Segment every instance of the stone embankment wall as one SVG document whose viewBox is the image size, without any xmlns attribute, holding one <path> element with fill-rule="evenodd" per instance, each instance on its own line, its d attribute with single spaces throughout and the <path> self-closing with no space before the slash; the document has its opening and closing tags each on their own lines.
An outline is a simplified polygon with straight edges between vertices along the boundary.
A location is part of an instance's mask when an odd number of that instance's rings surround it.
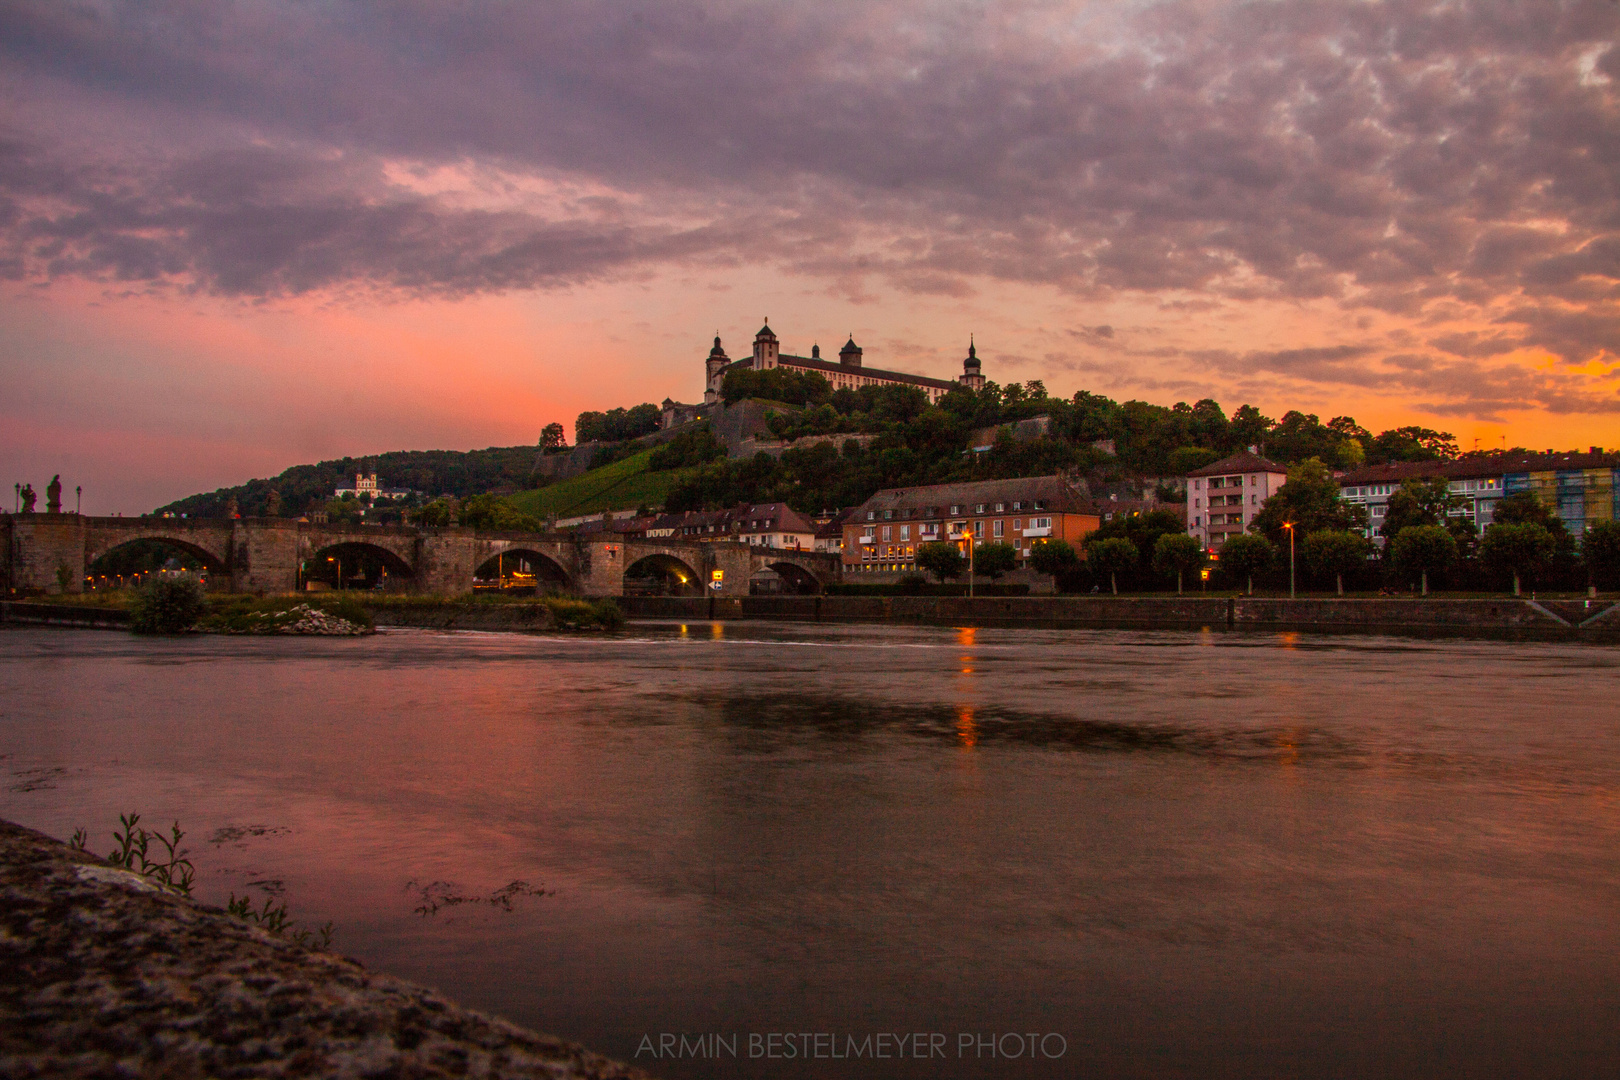
<svg viewBox="0 0 1620 1080">
<path fill-rule="evenodd" d="M 1116 597 L 1083 596 L 979 598 L 953 597 L 775 596 L 687 598 L 663 597 L 626 597 L 618 602 L 631 618 L 696 619 L 783 619 L 840 622 L 885 621 L 941 624 L 1072 627 L 1288 629 L 1494 633 L 1555 638 L 1620 638 L 1620 605 L 1610 601 L 1533 601 L 1525 599 L 1295 599 L 1190 596 Z"/>
<path fill-rule="evenodd" d="M 560 1039 L 531 1032 L 458 1006 L 425 988 L 367 971 L 354 960 L 297 946 L 33 831 L 0 820 L 0 1077 L 319 1077 L 646 1078 L 647 1074 Z"/>
</svg>

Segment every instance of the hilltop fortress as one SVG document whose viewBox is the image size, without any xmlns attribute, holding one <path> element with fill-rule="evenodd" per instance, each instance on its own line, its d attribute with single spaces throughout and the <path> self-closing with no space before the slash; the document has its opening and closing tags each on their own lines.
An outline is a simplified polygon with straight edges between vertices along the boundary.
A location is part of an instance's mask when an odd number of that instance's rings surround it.
<svg viewBox="0 0 1620 1080">
<path fill-rule="evenodd" d="M 662 404 L 661 426 L 666 429 L 686 423 L 705 414 L 721 400 L 721 392 L 726 374 L 738 369 L 767 370 L 779 367 L 818 375 L 827 380 L 835 390 L 874 385 L 900 385 L 916 387 L 924 391 L 930 404 L 935 404 L 955 386 L 977 390 L 985 383 L 975 346 L 971 344 L 963 364 L 963 374 L 953 381 L 906 373 L 864 367 L 862 361 L 863 350 L 850 338 L 840 350 L 837 362 L 822 359 L 818 345 L 813 346 L 809 357 L 781 353 L 778 339 L 767 321 L 755 335 L 752 356 L 734 360 L 727 355 L 718 336 L 705 360 L 705 391 L 703 404 L 684 404 L 666 398 Z"/>
</svg>

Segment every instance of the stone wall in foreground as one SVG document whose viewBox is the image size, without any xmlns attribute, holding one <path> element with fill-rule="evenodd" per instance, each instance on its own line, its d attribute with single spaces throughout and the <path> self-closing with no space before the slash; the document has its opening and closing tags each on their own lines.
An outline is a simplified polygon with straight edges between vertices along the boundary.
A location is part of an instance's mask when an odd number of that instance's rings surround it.
<svg viewBox="0 0 1620 1080">
<path fill-rule="evenodd" d="M 297 946 L 232 917 L 156 888 L 143 878 L 34 832 L 0 820 L 0 1076 L 11 1078 L 151 1076 L 174 1077 L 314 1077 L 647 1078 L 645 1073 L 554 1037 L 540 1035 L 457 1006 L 426 988 L 367 971 L 354 960 Z"/>
</svg>

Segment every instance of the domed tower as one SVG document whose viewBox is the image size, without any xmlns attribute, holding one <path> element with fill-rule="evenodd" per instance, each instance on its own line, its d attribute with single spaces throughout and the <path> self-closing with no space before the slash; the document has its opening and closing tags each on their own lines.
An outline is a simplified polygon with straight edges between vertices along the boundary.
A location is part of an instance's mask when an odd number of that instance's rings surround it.
<svg viewBox="0 0 1620 1080">
<path fill-rule="evenodd" d="M 706 383 L 704 401 L 711 404 L 718 400 L 721 387 L 721 370 L 731 362 L 722 346 L 720 337 L 716 334 L 713 346 L 705 361 Z"/>
<path fill-rule="evenodd" d="M 840 364 L 846 367 L 855 368 L 861 367 L 863 350 L 854 342 L 851 335 L 839 352 Z"/>
<path fill-rule="evenodd" d="M 985 383 L 985 379 L 981 372 L 981 364 L 976 354 L 976 348 L 970 335 L 970 346 L 967 358 L 964 361 L 964 371 L 959 380 L 966 388 L 976 391 L 982 388 Z"/>
<path fill-rule="evenodd" d="M 752 367 L 756 370 L 763 370 L 773 368 L 777 365 L 779 350 L 778 339 L 769 326 L 767 317 L 765 324 L 756 335 L 754 342 L 754 350 Z"/>
</svg>

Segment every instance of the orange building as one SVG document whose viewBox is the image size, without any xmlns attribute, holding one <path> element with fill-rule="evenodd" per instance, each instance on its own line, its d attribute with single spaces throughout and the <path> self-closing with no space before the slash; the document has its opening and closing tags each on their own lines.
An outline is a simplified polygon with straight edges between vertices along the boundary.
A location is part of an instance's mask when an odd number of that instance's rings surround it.
<svg viewBox="0 0 1620 1080">
<path fill-rule="evenodd" d="M 1085 536 L 1099 528 L 1100 521 L 1085 494 L 1058 475 L 880 490 L 845 520 L 842 555 L 844 573 L 915 571 L 918 546 L 939 541 L 955 543 L 966 553 L 970 538 L 975 544 L 1008 543 L 1016 548 L 1020 565 L 1026 565 L 1037 539 L 1061 539 L 1078 549 Z"/>
</svg>

